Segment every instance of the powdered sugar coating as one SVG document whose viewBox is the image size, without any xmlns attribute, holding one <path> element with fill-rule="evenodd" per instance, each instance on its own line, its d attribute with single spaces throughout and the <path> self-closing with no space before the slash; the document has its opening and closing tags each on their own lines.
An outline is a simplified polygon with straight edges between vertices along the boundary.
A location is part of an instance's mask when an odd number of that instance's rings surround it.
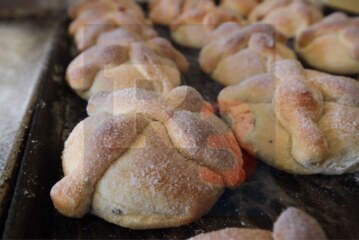
<svg viewBox="0 0 359 240">
<path fill-rule="evenodd" d="M 321 21 L 311 26 L 300 34 L 296 40 L 295 46 L 296 50 L 308 64 L 318 69 L 323 71 L 340 75 L 359 74 L 359 17 L 348 17 L 345 13 L 339 12 L 335 12 L 325 18 Z"/>
<path fill-rule="evenodd" d="M 214 79 L 224 85 L 232 85 L 240 82 L 249 77 L 264 73 L 269 72 L 274 61 L 280 59 L 295 59 L 295 54 L 289 48 L 285 46 L 285 40 L 281 35 L 277 34 L 275 30 L 272 26 L 264 24 L 254 24 L 243 26 L 232 23 L 224 23 L 211 33 L 207 44 L 202 49 L 200 53 L 200 65 L 202 70 L 208 74 L 211 74 Z"/>
<path fill-rule="evenodd" d="M 290 60 L 283 60 L 276 62 L 271 74 L 265 74 L 250 78 L 235 86 L 225 88 L 219 96 L 220 109 L 224 118 L 232 127 L 241 146 L 276 168 L 292 173 L 307 174 L 321 173 L 326 174 L 340 174 L 357 171 L 359 167 L 359 161 L 358 157 L 359 131 L 358 127 L 359 119 L 358 98 L 359 84 L 356 80 L 344 77 L 336 76 L 312 70 L 306 70 L 297 62 Z M 248 91 L 257 93 L 249 95 Z"/>
<path fill-rule="evenodd" d="M 118 44 L 112 45 L 97 45 L 88 49 L 75 58 L 68 67 L 66 77 L 69 84 L 81 97 L 87 99 L 94 94 L 100 91 L 114 91 L 125 88 L 131 87 L 135 87 L 162 92 L 167 92 L 174 88 L 180 84 L 181 73 L 188 71 L 188 63 L 185 57 L 175 49 L 173 47 L 170 42 L 162 38 L 154 38 L 147 41 L 138 42 L 134 42 L 126 46 Z"/>
<path fill-rule="evenodd" d="M 197 91 L 189 87 L 178 87 L 163 97 L 157 93 L 135 88 L 126 89 L 112 93 L 101 93 L 90 99 L 88 107 L 89 117 L 77 126 L 66 141 L 63 162 L 66 176 L 53 187 L 51 194 L 55 205 L 61 213 L 70 216 L 80 217 L 92 207 L 92 211 L 97 215 L 119 225 L 138 229 L 177 226 L 196 220 L 210 209 L 226 187 L 237 187 L 244 179 L 244 172 L 242 168 L 242 154 L 231 131 L 211 112 L 204 112 L 205 107 L 203 99 Z"/>
</svg>

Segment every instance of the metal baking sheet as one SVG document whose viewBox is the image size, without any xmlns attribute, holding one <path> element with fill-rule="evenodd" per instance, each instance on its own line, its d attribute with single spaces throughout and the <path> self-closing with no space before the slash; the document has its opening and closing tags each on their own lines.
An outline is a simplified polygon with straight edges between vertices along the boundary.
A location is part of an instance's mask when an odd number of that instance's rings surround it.
<svg viewBox="0 0 359 240">
<path fill-rule="evenodd" d="M 51 188 L 63 175 L 61 167 L 61 154 L 64 142 L 71 131 L 78 122 L 86 117 L 85 107 L 86 103 L 74 94 L 64 81 L 64 73 L 71 58 L 71 41 L 65 32 L 68 22 L 64 22 L 57 31 L 57 40 L 48 65 L 49 69 L 43 77 L 43 83 L 39 96 L 37 108 L 35 113 L 10 210 L 2 238 L 35 238 L 128 239 L 184 239 L 200 233 L 221 229 L 227 227 L 238 227 L 271 229 L 274 221 L 283 210 L 290 206 L 295 206 L 306 211 L 318 220 L 330 239 L 359 239 L 359 173 L 339 176 L 324 176 L 320 175 L 306 176 L 291 175 L 274 169 L 263 163 L 253 159 L 245 164 L 250 176 L 237 190 L 227 190 L 209 213 L 197 221 L 189 225 L 177 228 L 150 230 L 131 230 L 114 225 L 90 214 L 80 219 L 73 219 L 62 216 L 54 209 L 49 194 Z M 200 71 L 197 59 L 199 51 L 184 48 L 176 45 L 178 49 L 186 55 L 191 65 L 190 72 L 184 79 L 185 84 L 192 86 L 199 90 L 207 100 L 215 104 L 217 95 L 222 87 Z M 159 26 L 157 30 L 165 37 L 169 36 L 168 29 Z"/>
<path fill-rule="evenodd" d="M 50 21 L 43 22 L 19 20 L 13 21 L 5 20 L 0 22 L 0 71 L 1 75 L 0 80 L 0 182 L 0 230 L 3 227 L 16 179 L 20 164 L 20 160 L 29 130 L 28 126 L 32 116 L 34 104 L 37 98 L 37 93 L 42 72 L 47 61 L 54 33 L 54 27 L 55 23 Z"/>
</svg>

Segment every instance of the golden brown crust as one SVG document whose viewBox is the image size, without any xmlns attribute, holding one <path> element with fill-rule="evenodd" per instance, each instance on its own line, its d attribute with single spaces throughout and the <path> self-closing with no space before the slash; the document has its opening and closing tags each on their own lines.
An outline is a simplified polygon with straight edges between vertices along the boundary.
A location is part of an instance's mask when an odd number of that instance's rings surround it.
<svg viewBox="0 0 359 240">
<path fill-rule="evenodd" d="M 125 11 L 129 10 L 138 15 L 144 17 L 144 13 L 143 12 L 139 6 L 131 0 L 83 0 L 76 4 L 70 6 L 68 10 L 68 16 L 72 19 L 78 18 L 79 17 L 83 14 L 85 13 L 102 14 L 106 12 L 115 11 Z"/>
<path fill-rule="evenodd" d="M 127 61 L 128 57 L 128 49 L 118 45 L 98 45 L 100 46 L 93 47 L 82 53 L 73 60 L 69 65 L 67 69 L 66 78 L 71 87 L 77 91 L 85 91 L 90 88 L 98 72 L 99 71 L 106 66 L 115 66 L 123 63 Z"/>
<path fill-rule="evenodd" d="M 255 76 L 244 81 L 239 84 L 225 88 L 220 94 L 218 98 L 221 114 L 228 124 L 232 127 L 241 146 L 273 167 L 295 174 L 341 174 L 359 170 L 358 148 L 356 147 L 359 143 L 359 83 L 353 79 L 331 75 L 311 70 L 304 70 L 299 63 L 292 60 L 283 60 L 276 62 L 272 73 Z"/>
<path fill-rule="evenodd" d="M 209 41 L 202 49 L 200 53 L 200 65 L 202 70 L 208 74 L 211 74 L 214 79 L 224 85 L 231 85 L 239 82 L 251 76 L 267 72 L 272 62 L 282 58 L 295 58 L 294 54 L 290 49 L 285 46 L 283 36 L 277 34 L 272 26 L 264 24 L 253 24 L 246 26 L 242 26 L 232 23 L 224 23 L 210 34 Z"/>
<path fill-rule="evenodd" d="M 64 215 L 72 217 L 81 217 L 92 207 L 95 214 L 118 225 L 139 229 L 177 226 L 191 222 L 206 213 L 213 205 L 223 191 L 223 187 L 237 187 L 244 179 L 244 172 L 242 168 L 242 155 L 234 136 L 221 120 L 212 113 L 201 114 L 205 102 L 197 91 L 189 87 L 178 87 L 165 96 L 152 92 L 136 88 L 130 88 L 112 93 L 101 93 L 91 98 L 87 109 L 90 117 L 81 122 L 73 131 L 66 142 L 63 157 L 63 165 L 65 177 L 56 184 L 51 191 L 51 196 L 56 208 Z"/>
<path fill-rule="evenodd" d="M 136 16 L 127 13 L 109 12 L 99 17 L 89 18 L 89 20 L 84 21 L 76 25 L 77 21 L 70 25 L 70 34 L 74 36 L 77 48 L 80 52 L 94 45 L 99 37 L 102 33 L 110 31 L 120 27 L 140 34 L 144 39 L 149 39 L 157 36 L 157 33 L 153 29 L 151 24 L 147 21 Z"/>
<path fill-rule="evenodd" d="M 211 0 L 150 0 L 149 6 L 150 10 L 149 18 L 155 23 L 165 25 L 170 25 L 174 21 L 184 12 L 188 10 L 196 8 L 201 9 L 208 9 L 214 7 L 214 2 Z"/>
<path fill-rule="evenodd" d="M 90 96 L 99 91 L 113 91 L 127 87 L 138 87 L 163 92 L 167 92 L 180 84 L 180 70 L 184 73 L 188 71 L 188 63 L 185 57 L 172 46 L 169 41 L 162 38 L 155 38 L 144 42 L 135 42 L 125 47 L 120 45 L 97 45 L 88 49 L 75 58 L 70 64 L 67 69 L 66 78 L 70 86 L 82 97 L 86 99 Z"/>
<path fill-rule="evenodd" d="M 97 40 L 96 44 L 101 45 L 118 45 L 126 47 L 128 47 L 131 43 L 145 41 L 157 36 L 154 34 L 148 34 L 147 32 L 148 28 L 145 28 L 133 27 L 131 28 L 116 28 L 113 30 L 108 31 L 101 33 Z M 154 30 L 150 30 L 151 32 Z"/>
<path fill-rule="evenodd" d="M 322 115 L 323 109 L 323 101 L 321 93 L 310 87 L 305 83 L 305 74 L 303 69 L 299 62 L 290 61 L 275 65 L 274 72 L 276 79 L 276 89 L 274 95 L 276 117 L 287 130 L 291 136 L 292 144 L 293 145 L 292 152 L 293 157 L 304 166 L 309 166 L 313 164 L 319 164 L 326 156 L 328 152 L 328 145 L 324 136 L 317 123 Z"/>
<path fill-rule="evenodd" d="M 189 47 L 195 48 L 199 48 L 203 46 L 207 41 L 211 31 L 212 31 L 222 23 L 225 22 L 229 22 L 244 23 L 244 20 L 237 15 L 226 9 L 218 7 L 212 7 L 207 9 L 194 8 L 186 11 L 177 18 L 171 25 L 171 34 L 175 41 L 179 44 Z"/>
<path fill-rule="evenodd" d="M 262 0 L 221 0 L 221 6 L 230 9 L 235 12 L 239 14 L 244 17 L 247 17 L 250 13 Z"/>
<path fill-rule="evenodd" d="M 336 12 L 310 27 L 301 33 L 296 40 L 296 49 L 301 56 L 311 65 L 322 70 L 339 74 L 354 74 L 359 72 L 359 18 L 350 18 L 345 14 L 340 12 Z"/>
<path fill-rule="evenodd" d="M 54 185 L 50 193 L 53 202 L 57 210 L 63 214 L 72 217 L 81 217 L 88 212 L 91 206 L 91 199 L 97 183 L 111 164 L 124 153 L 134 140 L 137 135 L 144 130 L 148 123 L 145 118 L 138 114 L 133 114 L 106 118 L 96 124 L 96 129 L 88 129 L 87 121 L 91 121 L 90 118 L 79 124 L 83 127 L 74 128 L 78 130 L 85 129 L 82 133 L 87 130 L 91 131 L 88 135 L 88 137 L 84 137 L 83 143 L 85 147 L 83 150 L 83 161 L 72 171 L 66 176 Z M 71 144 L 74 138 L 79 138 L 81 134 L 75 132 L 65 144 L 65 152 L 66 150 L 66 145 Z M 72 157 L 70 152 L 63 155 Z"/>
<path fill-rule="evenodd" d="M 249 15 L 249 19 L 251 22 L 255 22 L 259 21 L 264 23 L 271 24 L 275 25 L 276 29 L 281 33 L 288 37 L 293 37 L 297 35 L 309 26 L 314 23 L 318 21 L 323 17 L 320 6 L 314 3 L 310 2 L 306 0 L 265 0 L 264 2 L 259 4 Z"/>
</svg>

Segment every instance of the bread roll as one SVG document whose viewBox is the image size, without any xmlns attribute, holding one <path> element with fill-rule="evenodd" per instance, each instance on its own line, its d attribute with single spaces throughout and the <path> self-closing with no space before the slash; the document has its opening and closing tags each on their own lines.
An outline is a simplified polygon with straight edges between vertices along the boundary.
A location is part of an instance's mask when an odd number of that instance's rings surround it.
<svg viewBox="0 0 359 240">
<path fill-rule="evenodd" d="M 332 73 L 346 75 L 359 73 L 359 17 L 350 18 L 346 14 L 339 12 L 335 12 L 321 21 L 309 27 L 300 34 L 296 40 L 296 50 L 306 62 L 317 69 Z"/>
<path fill-rule="evenodd" d="M 262 0 L 221 0 L 221 6 L 225 7 L 244 17 L 247 17 L 250 13 Z"/>
<path fill-rule="evenodd" d="M 74 59 L 68 67 L 66 74 L 66 78 L 71 88 L 82 98 L 87 99 L 94 94 L 101 91 L 114 91 L 125 88 L 131 87 L 135 87 L 162 92 L 167 92 L 181 84 L 181 72 L 184 73 L 188 71 L 188 63 L 185 57 L 172 46 L 170 42 L 162 38 L 154 38 L 145 42 L 134 42 L 126 47 L 119 45 L 96 45 L 85 51 Z"/>
<path fill-rule="evenodd" d="M 323 16 L 321 8 L 317 3 L 313 3 L 313 1 L 303 0 L 265 0 L 265 1 L 256 6 L 249 16 L 249 20 L 252 22 L 260 22 L 274 25 L 278 31 L 284 35 L 289 38 L 297 36 L 301 32 L 314 23 L 322 19 Z"/>
<path fill-rule="evenodd" d="M 120 11 L 129 11 L 143 18 L 144 18 L 144 14 L 140 6 L 132 0 L 83 0 L 69 6 L 68 13 L 69 18 L 73 19 L 85 17 L 88 13 L 95 14 L 102 14 L 107 12 Z"/>
<path fill-rule="evenodd" d="M 171 35 L 175 42 L 181 45 L 192 48 L 199 48 L 203 47 L 208 40 L 210 33 L 222 23 L 225 22 L 231 22 L 244 23 L 243 19 L 229 10 L 223 8 L 217 7 L 212 7 L 208 9 L 195 8 L 187 10 L 175 20 L 171 25 Z"/>
<path fill-rule="evenodd" d="M 141 35 L 143 38 L 148 39 L 157 36 L 157 33 L 153 30 L 151 22 L 145 18 L 143 13 L 139 6 L 131 1 L 120 1 L 102 0 L 98 1 L 90 0 L 79 4 L 69 10 L 69 15 L 75 18 L 74 19 L 69 26 L 69 34 L 75 38 L 75 42 L 78 50 L 82 51 L 96 44 L 97 40 L 102 33 L 110 31 L 120 27 Z"/>
<path fill-rule="evenodd" d="M 225 187 L 236 188 L 244 179 L 244 172 L 242 168 L 242 155 L 234 136 L 224 123 L 212 113 L 206 110 L 203 99 L 197 91 L 189 87 L 179 87 L 164 95 L 137 88 L 130 88 L 111 93 L 100 93 L 91 98 L 87 109 L 89 116 L 75 127 L 66 142 L 63 157 L 64 178 L 54 185 L 51 191 L 51 198 L 58 211 L 67 217 L 81 217 L 90 211 L 94 214 L 112 223 L 125 227 L 136 229 L 143 229 L 173 227 L 184 225 L 196 220 L 208 212 L 223 192 Z"/>
<path fill-rule="evenodd" d="M 268 72 L 273 61 L 284 58 L 295 59 L 295 54 L 285 44 L 285 39 L 276 33 L 272 26 L 264 24 L 254 24 L 243 26 L 233 23 L 224 23 L 212 32 L 209 38 L 209 42 L 201 49 L 199 61 L 201 68 L 204 72 L 212 76 L 213 79 L 226 86 L 236 84 L 251 76 L 263 73 Z"/>
<path fill-rule="evenodd" d="M 241 146 L 257 157 L 276 168 L 294 174 L 319 174 L 336 175 L 359 171 L 359 82 L 353 79 L 331 75 L 316 71 L 303 69 L 299 62 L 292 60 L 284 60 L 276 62 L 272 73 L 264 74 L 252 77 L 236 85 L 228 87 L 222 90 L 218 98 L 222 118 L 232 127 Z"/>
<path fill-rule="evenodd" d="M 149 0 L 149 6 L 150 10 L 149 17 L 154 23 L 165 25 L 169 25 L 179 17 L 182 13 L 187 11 L 187 10 L 200 8 L 201 9 L 207 9 L 215 6 L 214 2 L 211 0 Z"/>
</svg>

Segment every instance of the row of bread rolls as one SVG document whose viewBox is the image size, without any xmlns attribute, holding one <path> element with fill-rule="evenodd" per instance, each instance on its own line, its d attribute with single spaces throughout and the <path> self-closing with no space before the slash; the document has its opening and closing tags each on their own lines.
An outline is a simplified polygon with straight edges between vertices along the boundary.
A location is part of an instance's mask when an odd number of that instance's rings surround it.
<svg viewBox="0 0 359 240">
<path fill-rule="evenodd" d="M 113 91 L 130 87 L 136 87 L 159 92 L 168 92 L 181 84 L 181 74 L 188 72 L 188 63 L 185 57 L 173 47 L 168 40 L 158 37 L 157 33 L 153 28 L 151 21 L 147 19 L 139 5 L 129 0 L 87 0 L 71 7 L 68 14 L 73 20 L 69 27 L 69 34 L 74 37 L 75 45 L 80 53 L 70 64 L 66 73 L 66 78 L 71 88 L 83 98 L 87 99 L 98 92 L 105 91 Z"/>
<path fill-rule="evenodd" d="M 278 33 L 288 38 L 295 38 L 295 50 L 308 64 L 320 70 L 336 74 L 344 74 L 346 75 L 359 73 L 359 32 L 358 28 L 359 22 L 358 18 L 349 18 L 343 13 L 335 13 L 323 19 L 322 9 L 320 5 L 308 0 L 222 0 L 220 5 L 216 6 L 211 0 L 196 1 L 190 0 L 171 0 L 167 1 L 155 0 L 150 1 L 150 18 L 156 23 L 167 25 L 171 26 L 172 37 L 178 43 L 187 47 L 200 48 L 208 44 L 211 40 L 211 32 L 224 22 L 236 22 L 242 24 L 262 23 L 273 25 Z"/>
<path fill-rule="evenodd" d="M 358 149 L 359 139 L 359 84 L 356 80 L 312 70 L 305 70 L 298 61 L 293 58 L 294 55 L 283 54 L 283 45 L 278 39 L 275 45 L 275 34 L 265 35 L 260 25 L 253 25 L 242 27 L 229 24 L 224 24 L 218 28 L 229 29 L 230 35 L 222 34 L 223 37 L 214 38 L 201 50 L 200 61 L 202 69 L 223 85 L 229 85 L 219 93 L 218 100 L 222 117 L 233 130 L 242 148 L 276 168 L 288 172 L 298 174 L 340 174 L 358 171 L 359 167 Z"/>
<path fill-rule="evenodd" d="M 64 177 L 53 186 L 50 194 L 55 207 L 62 214 L 69 217 L 81 217 L 90 212 L 112 223 L 125 227 L 136 229 L 163 228 L 180 226 L 194 221 L 208 212 L 219 198 L 226 187 L 237 188 L 244 180 L 245 176 L 241 151 L 233 133 L 224 122 L 214 115 L 212 109 L 195 89 L 186 86 L 180 87 L 180 75 L 188 70 L 188 63 L 184 56 L 173 47 L 168 40 L 158 37 L 150 22 L 134 2 L 122 0 L 87 0 L 71 8 L 68 14 L 74 19 L 70 26 L 70 32 L 80 53 L 69 65 L 66 74 L 66 78 L 71 88 L 84 99 L 89 99 L 87 109 L 89 116 L 77 125 L 66 140 L 62 158 Z"/>
<path fill-rule="evenodd" d="M 219 6 L 216 6 L 212 0 L 204 0 L 200 1 L 188 0 L 171 0 L 167 1 L 157 0 L 152 0 L 150 3 L 150 18 L 155 23 L 167 25 L 171 26 L 172 35 L 175 41 L 186 46 L 198 48 L 206 42 L 206 34 L 212 29 L 216 27 L 223 22 L 232 21 L 247 24 L 255 23 L 259 22 L 276 26 L 277 31 L 289 38 L 296 36 L 309 26 L 323 18 L 321 6 L 310 1 L 302 0 L 222 0 Z M 196 41 L 200 36 L 204 39 L 200 42 Z M 183 32 L 179 31 L 182 26 L 185 30 Z"/>
<path fill-rule="evenodd" d="M 335 175 L 359 171 L 359 82 L 351 78 L 336 76 L 313 70 L 304 69 L 297 60 L 281 60 L 275 62 L 270 72 L 252 76 L 237 84 L 224 88 L 219 94 L 218 99 L 222 117 L 233 130 L 242 148 L 276 168 L 293 174 L 324 174 Z"/>
<path fill-rule="evenodd" d="M 257 19 L 275 25 L 257 24 L 244 25 L 237 22 L 215 23 L 212 31 L 206 34 L 206 40 L 200 52 L 199 62 L 202 70 L 224 86 L 229 86 L 220 93 L 218 100 L 222 117 L 233 130 L 242 148 L 276 168 L 292 173 L 301 174 L 340 174 L 358 171 L 359 167 L 358 153 L 359 133 L 359 121 L 358 108 L 359 84 L 354 79 L 331 75 L 317 71 L 304 69 L 296 59 L 296 55 L 287 45 L 285 36 L 296 36 L 295 47 L 298 53 L 312 65 L 328 72 L 350 74 L 359 73 L 358 43 L 359 25 L 358 18 L 351 18 L 342 13 L 335 13 L 312 25 L 321 18 L 321 9 L 316 5 L 304 0 L 268 1 L 258 4 L 249 15 L 250 17 L 263 15 Z M 190 11 L 185 11 L 171 23 L 177 22 Z M 286 28 L 281 23 L 285 23 L 293 29 Z"/>
<path fill-rule="evenodd" d="M 89 117 L 77 125 L 66 142 L 63 156 L 64 178 L 53 187 L 51 194 L 55 206 L 62 214 L 72 217 L 81 217 L 89 211 L 115 224 L 136 229 L 157 228 L 178 226 L 192 222 L 208 212 L 222 193 L 225 187 L 237 187 L 244 179 L 241 151 L 235 137 L 243 148 L 277 168 L 290 172 L 306 174 L 313 173 L 337 174 L 356 170 L 358 160 L 350 158 L 358 155 L 356 146 L 358 135 L 356 91 L 358 84 L 352 80 L 305 70 L 294 60 L 277 60 L 295 58 L 295 54 L 286 46 L 284 37 L 267 25 L 238 26 L 243 20 L 221 7 L 216 7 L 208 1 L 173 1 L 175 9 L 163 1 L 153 1 L 151 15 L 157 5 L 167 10 L 168 18 L 178 24 L 172 26 L 174 40 L 182 39 L 185 45 L 203 46 L 200 61 L 202 69 L 226 85 L 238 84 L 223 90 L 219 97 L 221 113 L 224 119 L 234 131 L 235 135 L 213 113 L 196 90 L 188 87 L 180 87 L 180 74 L 188 69 L 188 61 L 166 40 L 158 37 L 151 24 L 131 1 L 89 0 L 71 9 L 70 16 L 77 16 L 70 28 L 77 25 L 75 40 L 79 51 L 83 51 L 70 65 L 67 72 L 67 79 L 71 87 L 83 98 L 90 98 L 88 109 Z M 277 127 L 281 131 L 278 140 L 287 144 L 285 151 L 273 147 Z M 331 150 L 329 146 L 342 138 L 350 139 L 349 144 L 339 144 L 337 149 Z M 345 107 L 351 107 L 351 115 L 337 119 Z M 195 31 L 188 29 L 187 22 L 196 25 Z M 339 106 L 331 106 L 332 101 L 337 101 Z M 337 160 L 344 151 L 346 157 Z M 343 127 L 342 123 L 354 123 Z"/>
<path fill-rule="evenodd" d="M 293 174 L 340 174 L 359 171 L 359 83 L 353 79 L 305 69 L 295 59 L 295 54 L 286 46 L 286 42 L 281 35 L 288 37 L 295 37 L 295 49 L 307 63 L 321 70 L 338 74 L 359 74 L 358 58 L 359 30 L 358 18 L 350 18 L 342 13 L 335 13 L 320 21 L 322 16 L 318 7 L 304 1 L 268 1 L 258 5 L 249 15 L 249 20 L 273 24 L 276 30 L 267 25 L 256 25 L 242 26 L 236 23 L 225 23 L 217 25 L 215 30 L 207 34 L 206 41 L 201 50 L 199 62 L 203 71 L 222 84 L 230 86 L 221 91 L 218 97 L 221 116 L 232 129 L 242 148 L 276 168 Z M 326 239 L 319 226 L 313 233 L 306 223 L 312 222 L 308 220 L 303 221 L 289 214 L 276 224 L 273 235 L 266 231 L 243 229 L 226 229 L 197 236 L 192 239 Z M 221 1 L 229 8 L 236 8 L 230 4 L 241 3 L 255 4 L 254 1 Z M 277 227 L 282 223 L 289 224 L 283 228 Z M 173 39 L 182 44 L 177 38 Z"/>
<path fill-rule="evenodd" d="M 358 171 L 359 167 L 359 113 L 359 83 L 353 79 L 312 70 L 307 70 L 297 61 L 294 52 L 287 47 L 285 39 L 269 25 L 257 24 L 242 26 L 236 23 L 224 23 L 210 33 L 207 44 L 201 49 L 199 61 L 202 70 L 223 85 L 228 86 L 219 93 L 218 101 L 222 117 L 233 130 L 242 148 L 276 168 L 290 173 L 301 174 L 340 174 Z M 341 13 L 336 13 L 303 31 L 298 40 L 303 46 L 317 45 L 309 54 L 316 58 L 317 65 L 325 64 L 358 71 L 355 62 L 359 60 L 355 56 L 358 41 L 354 41 L 359 30 L 359 24 L 355 18 L 350 18 Z M 340 62 L 339 66 L 334 62 Z"/>
</svg>

